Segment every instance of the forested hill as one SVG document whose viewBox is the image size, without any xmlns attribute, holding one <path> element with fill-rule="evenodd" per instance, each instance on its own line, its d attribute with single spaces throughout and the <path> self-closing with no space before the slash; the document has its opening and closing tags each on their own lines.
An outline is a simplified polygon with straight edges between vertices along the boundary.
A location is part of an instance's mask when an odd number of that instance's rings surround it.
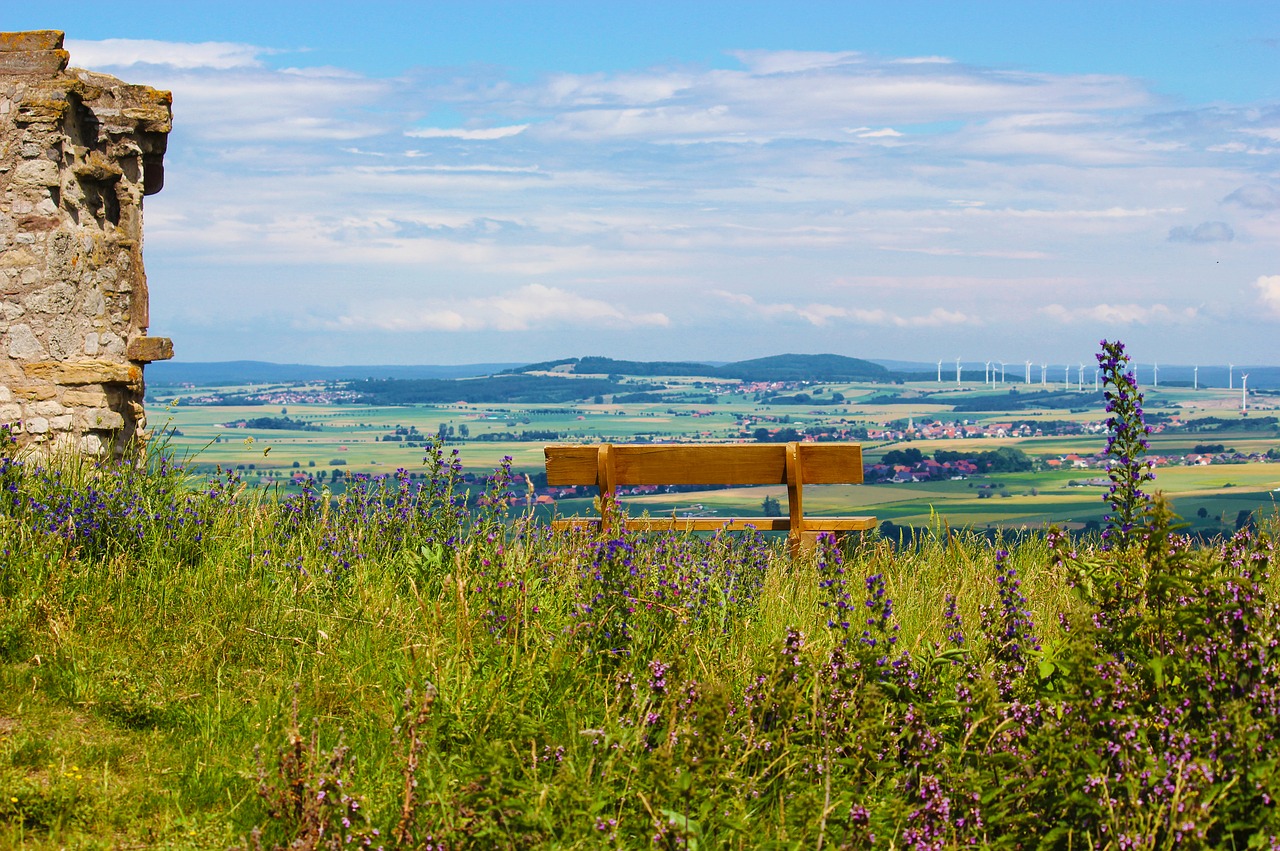
<svg viewBox="0 0 1280 851">
<path fill-rule="evenodd" d="M 881 381 L 891 380 L 892 376 L 886 368 L 867 360 L 832 354 L 807 355 L 801 354 L 784 354 L 774 356 L 736 362 L 719 367 L 716 374 L 722 377 L 740 379 L 746 381 L 856 381 L 860 380 Z"/>
<path fill-rule="evenodd" d="M 645 376 L 685 376 L 739 379 L 745 381 L 856 381 L 860 380 L 889 381 L 893 375 L 884 367 L 869 361 L 835 354 L 808 355 L 804 354 L 784 354 L 719 365 L 695 362 L 643 361 L 616 360 L 605 357 L 568 358 L 528 365 L 508 372 L 526 372 L 554 371 L 578 374 Z"/>
<path fill-rule="evenodd" d="M 565 358 L 506 369 L 507 373 L 557 372 L 574 374 L 648 376 L 712 376 L 716 374 L 714 365 L 699 362 L 669 361 L 641 361 L 619 360 L 597 356 L 579 358 Z"/>
</svg>

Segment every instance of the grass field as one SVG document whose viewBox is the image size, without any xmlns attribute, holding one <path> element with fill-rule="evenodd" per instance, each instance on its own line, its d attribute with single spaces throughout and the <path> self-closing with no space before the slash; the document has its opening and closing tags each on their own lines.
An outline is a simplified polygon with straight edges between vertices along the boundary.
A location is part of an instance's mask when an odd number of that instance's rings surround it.
<svg viewBox="0 0 1280 851">
<path fill-rule="evenodd" d="M 1170 539 L 1158 524 L 1147 552 L 1030 536 L 996 544 L 937 525 L 898 550 L 874 536 L 789 560 L 781 546 L 748 536 L 560 537 L 506 517 L 499 494 L 468 515 L 446 467 L 421 492 L 373 483 L 329 501 L 239 486 L 234 475 L 200 487 L 159 466 L 45 467 L 0 458 L 0 848 L 88 848 L 806 849 L 821 848 L 1268 848 L 1279 834 L 1280 673 L 1273 656 L 1280 615 L 1271 526 L 1208 547 Z M 905 511 L 968 489 L 962 481 L 886 490 Z M 1233 488 L 1216 479 L 1222 500 L 1245 488 L 1244 468 L 1231 468 Z M 1020 490 L 1042 479 L 1025 475 L 1006 484 Z M 1004 501 L 1062 501 L 1057 494 Z"/>
</svg>

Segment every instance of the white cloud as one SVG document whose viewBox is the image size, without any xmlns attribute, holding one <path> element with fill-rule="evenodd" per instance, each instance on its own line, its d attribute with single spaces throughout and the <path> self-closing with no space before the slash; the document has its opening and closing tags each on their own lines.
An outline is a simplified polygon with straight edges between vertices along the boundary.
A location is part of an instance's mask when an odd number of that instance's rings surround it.
<svg viewBox="0 0 1280 851">
<path fill-rule="evenodd" d="M 828 52 L 784 50 L 771 51 L 767 50 L 741 50 L 729 52 L 737 59 L 753 74 L 762 75 L 806 72 L 818 69 L 827 69 L 860 64 L 864 62 L 863 55 L 854 51 Z"/>
<path fill-rule="evenodd" d="M 1280 316 L 1280 275 L 1259 276 L 1255 283 L 1255 287 L 1259 292 L 1259 296 L 1263 304 L 1273 315 Z"/>
<path fill-rule="evenodd" d="M 910 57 L 891 60 L 893 64 L 917 65 L 926 64 L 951 64 L 955 61 L 947 57 L 939 56 L 924 56 L 920 57 Z"/>
<path fill-rule="evenodd" d="M 1198 310 L 1192 307 L 1176 309 L 1160 303 L 1148 305 L 1131 304 L 1109 304 L 1105 303 L 1090 307 L 1066 307 L 1060 304 L 1050 304 L 1039 311 L 1057 321 L 1065 323 L 1095 322 L 1107 324 L 1140 325 L 1177 323 L 1184 324 L 1197 318 Z"/>
<path fill-rule="evenodd" d="M 514 125 L 480 129 L 444 128 L 422 128 L 405 131 L 405 135 L 418 138 L 451 138 L 465 140 L 495 140 L 518 135 L 528 129 L 529 124 Z"/>
<path fill-rule="evenodd" d="M 877 246 L 878 250 L 923 254 L 933 256 L 972 257 L 982 257 L 1006 259 L 1032 260 L 1049 259 L 1051 255 L 1042 251 L 1015 249 L 1002 250 L 998 249 L 963 249 L 938 246 L 926 247 Z"/>
<path fill-rule="evenodd" d="M 617 328 L 669 326 L 671 320 L 663 313 L 626 312 L 614 303 L 586 297 L 557 288 L 534 284 L 493 296 L 426 301 L 418 304 L 381 302 L 362 307 L 325 325 L 334 330 L 373 330 L 389 332 L 523 331 L 543 328 L 580 326 Z"/>
<path fill-rule="evenodd" d="M 867 139 L 886 138 L 899 138 L 904 136 L 904 134 L 892 128 L 883 128 L 876 130 L 866 127 L 859 127 L 857 128 L 847 128 L 846 132 L 859 138 Z"/>
<path fill-rule="evenodd" d="M 874 121 L 897 125 L 955 120 L 996 119 L 1021 113 L 1059 115 L 1081 114 L 1077 120 L 1094 120 L 1086 111 L 1141 107 L 1150 97 L 1130 79 L 1097 75 L 1054 75 L 969 68 L 945 62 L 909 62 L 873 60 L 854 52 L 741 51 L 734 54 L 746 67 L 677 73 L 661 70 L 649 75 L 557 75 L 545 88 L 531 87 L 522 92 L 522 102 L 555 107 L 544 130 L 569 138 L 720 139 L 738 134 L 751 138 L 833 138 L 834 127 L 853 119 L 862 124 Z M 881 135 L 904 132 L 896 126 Z"/>
<path fill-rule="evenodd" d="M 960 312 L 938 307 L 926 314 L 903 315 L 879 308 L 848 307 L 823 303 L 812 303 L 801 305 L 783 302 L 775 303 L 761 303 L 748 294 L 718 290 L 712 294 L 751 311 L 762 317 L 773 318 L 792 316 L 800 318 L 815 326 L 825 326 L 833 320 L 843 320 L 852 324 L 901 328 L 938 327 L 981 323 L 978 319 Z"/>
<path fill-rule="evenodd" d="M 147 256 L 158 328 L 179 309 L 216 317 L 296 315 L 299 304 L 332 304 L 328 327 L 353 331 L 455 329 L 504 351 L 517 332 L 566 327 L 583 346 L 610 346 L 618 328 L 642 327 L 652 345 L 696 346 L 708 357 L 804 345 L 945 346 L 948 357 L 966 351 L 975 325 L 1030 346 L 1070 333 L 1063 323 L 1119 323 L 1162 344 L 1161 328 L 1182 322 L 1198 340 L 1222 340 L 1221 317 L 1256 313 L 1273 288 L 1221 287 L 1213 308 L 1169 307 L 1200 303 L 1209 273 L 1249 282 L 1270 265 L 1280 233 L 1280 196 L 1258 154 L 1278 124 L 1272 106 L 1218 104 L 1175 111 L 1132 78 L 984 68 L 937 57 L 882 57 L 851 51 L 745 51 L 731 68 L 684 66 L 524 77 L 491 68 L 417 68 L 379 77 L 328 67 L 280 68 L 279 53 L 259 45 L 71 41 L 72 62 L 174 92 L 175 127 L 166 157 L 167 187 L 147 203 Z M 1158 250 L 1170 238 L 1219 243 L 1205 270 L 1184 251 Z M 361 281 L 361 302 L 345 310 L 354 280 Z"/>
<path fill-rule="evenodd" d="M 90 69 L 109 68 L 124 68 L 137 65 L 158 65 L 178 69 L 202 69 L 225 70 L 236 68 L 259 67 L 261 63 L 259 57 L 277 52 L 250 44 L 223 42 L 206 42 L 190 43 L 135 39 L 108 39 L 95 41 L 67 39 L 64 46 L 70 52 L 72 66 Z"/>
</svg>

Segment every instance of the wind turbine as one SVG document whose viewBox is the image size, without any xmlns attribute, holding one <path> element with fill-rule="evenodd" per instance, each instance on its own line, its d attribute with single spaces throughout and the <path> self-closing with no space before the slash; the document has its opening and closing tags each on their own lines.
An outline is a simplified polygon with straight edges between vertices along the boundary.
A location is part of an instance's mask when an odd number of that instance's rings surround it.
<svg viewBox="0 0 1280 851">
<path fill-rule="evenodd" d="M 1198 365 L 1193 368 L 1193 389 L 1198 390 Z"/>
<path fill-rule="evenodd" d="M 961 383 L 961 371 L 962 371 L 960 358 L 957 356 L 956 363 L 956 381 L 958 387 Z"/>
<path fill-rule="evenodd" d="M 1153 362 L 1153 387 L 1158 387 L 1158 363 Z"/>
<path fill-rule="evenodd" d="M 1248 373 L 1242 373 L 1242 413 L 1247 413 L 1247 383 Z"/>
<path fill-rule="evenodd" d="M 938 383 L 942 383 L 942 361 L 941 359 L 937 362 L 938 376 Z"/>
<path fill-rule="evenodd" d="M 986 361 L 984 369 L 984 385 L 991 382 L 991 361 Z"/>
<path fill-rule="evenodd" d="M 1078 378 L 1078 391 L 1083 392 L 1083 377 L 1085 368 L 1083 362 L 1078 365 L 1079 369 Z"/>
<path fill-rule="evenodd" d="M 1026 361 L 1025 363 L 1026 369 L 1025 385 L 1031 385 L 1031 373 L 1032 361 Z"/>
<path fill-rule="evenodd" d="M 1005 382 L 1005 372 L 1006 362 L 1000 361 L 1001 373 L 1000 383 L 1002 386 Z"/>
<path fill-rule="evenodd" d="M 1100 388 L 1099 385 L 1100 370 L 1095 369 L 1094 380 L 1094 391 L 1098 392 Z"/>
<path fill-rule="evenodd" d="M 1041 386 L 1047 386 L 1047 371 L 1048 363 L 1041 363 Z"/>
<path fill-rule="evenodd" d="M 1233 372 L 1234 364 L 1229 364 L 1229 389 L 1233 389 Z"/>
<path fill-rule="evenodd" d="M 1070 372 L 1070 364 L 1064 366 L 1064 390 L 1069 390 Z"/>
</svg>

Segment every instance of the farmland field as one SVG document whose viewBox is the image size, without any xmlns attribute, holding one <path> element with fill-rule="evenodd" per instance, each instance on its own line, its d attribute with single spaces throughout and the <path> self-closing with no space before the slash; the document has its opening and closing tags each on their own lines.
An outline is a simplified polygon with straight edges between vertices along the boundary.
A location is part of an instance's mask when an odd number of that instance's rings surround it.
<svg viewBox="0 0 1280 851">
<path fill-rule="evenodd" d="M 446 427 L 455 430 L 448 446 L 457 449 L 467 470 L 486 474 L 509 456 L 517 473 L 535 475 L 543 469 L 542 446 L 552 442 L 711 441 L 741 440 L 758 428 L 885 428 L 939 420 L 979 426 L 1001 422 L 1098 424 L 1106 417 L 1101 408 L 952 412 L 958 402 L 1004 396 L 985 387 L 960 390 L 925 381 L 898 385 L 831 383 L 824 392 L 843 394 L 844 403 L 817 407 L 770 404 L 739 394 L 706 395 L 709 387 L 731 388 L 733 384 L 665 377 L 675 396 L 661 402 L 616 404 L 611 401 L 533 404 L 466 404 L 385 406 L 322 404 L 199 405 L 188 402 L 207 394 L 211 388 L 164 389 L 148 411 L 151 423 L 174 431 L 168 440 L 173 451 L 203 470 L 238 468 L 252 481 L 288 491 L 293 474 L 330 475 L 335 470 L 381 474 L 421 468 L 422 440 Z M 902 525 L 922 526 L 939 521 L 959 527 L 1040 527 L 1054 522 L 1078 527 L 1102 520 L 1104 488 L 1082 484 L 1103 474 L 1097 470 L 1041 470 L 1031 473 L 993 473 L 960 481 L 815 487 L 806 499 L 807 510 L 830 515 L 857 510 Z M 1159 469 L 1157 483 L 1193 528 L 1209 533 L 1233 529 L 1241 510 L 1273 511 L 1280 470 L 1274 462 Z M 1043 462 L 1071 454 L 1088 457 L 1103 449 L 1104 435 L 1097 433 L 1010 437 L 960 437 L 937 440 L 886 438 L 861 439 L 867 464 L 898 448 L 979 453 L 1010 445 Z M 715 516 L 758 514 L 764 498 L 783 499 L 784 489 L 777 487 L 645 495 L 627 499 L 632 511 L 696 513 Z M 1159 432 L 1151 436 L 1151 454 L 1184 456 L 1202 443 L 1221 444 L 1244 455 L 1280 449 L 1276 429 L 1238 430 L 1228 424 L 1210 432 Z M 1183 417 L 1235 417 L 1236 395 L 1226 390 L 1148 389 L 1148 412 Z M 316 428 L 312 431 L 234 427 L 262 417 L 286 418 Z M 590 512 L 591 499 L 563 499 L 555 507 L 561 515 Z M 269 396 L 298 390 L 294 384 L 229 389 Z M 523 433 L 538 435 L 533 439 L 488 439 Z M 1254 415 L 1266 416 L 1270 403 L 1263 400 Z M 878 402 L 892 394 L 893 405 Z"/>
</svg>

